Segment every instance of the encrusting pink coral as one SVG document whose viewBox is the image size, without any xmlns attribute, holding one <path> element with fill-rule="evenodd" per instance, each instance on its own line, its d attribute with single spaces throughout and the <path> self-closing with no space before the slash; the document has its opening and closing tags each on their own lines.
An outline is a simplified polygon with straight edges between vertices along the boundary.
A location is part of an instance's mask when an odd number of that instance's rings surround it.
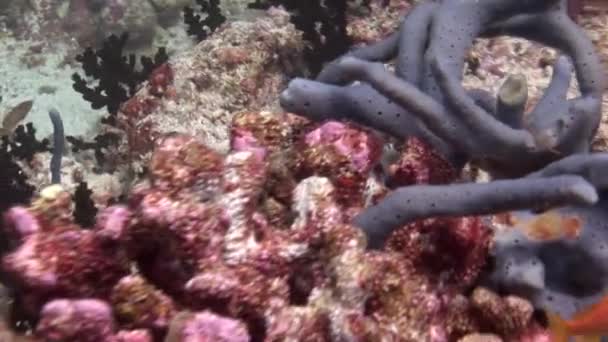
<svg viewBox="0 0 608 342">
<path fill-rule="evenodd" d="M 250 341 L 250 337 L 245 326 L 240 321 L 220 316 L 208 311 L 194 313 L 188 312 L 180 313 L 173 322 L 169 333 L 165 341 L 170 342 L 245 342 Z"/>
<path fill-rule="evenodd" d="M 328 177 L 337 188 L 337 200 L 347 208 L 352 208 L 358 211 L 364 204 L 364 194 L 366 187 L 366 181 L 372 169 L 380 159 L 382 143 L 380 139 L 371 132 L 351 125 L 335 121 L 329 121 L 308 132 L 302 139 L 297 166 L 298 174 L 302 178 L 312 175 L 317 175 Z"/>
<path fill-rule="evenodd" d="M 480 330 L 482 317 L 463 293 L 476 278 L 486 258 L 489 235 L 477 218 L 456 218 L 418 222 L 408 229 L 397 231 L 384 251 L 367 251 L 364 232 L 349 224 L 350 217 L 378 195 L 366 185 L 377 183 L 373 170 L 379 159 L 380 138 L 356 126 L 332 122 L 319 125 L 303 121 L 285 125 L 291 116 L 249 112 L 234 116 L 232 151 L 222 156 L 192 137 L 173 133 L 159 140 L 149 165 L 147 178 L 132 190 L 125 206 L 112 206 L 99 213 L 95 227 L 85 231 L 72 222 L 69 194 L 56 187 L 45 189 L 30 207 L 16 207 L 5 213 L 7 232 L 15 248 L 3 258 L 2 270 L 11 276 L 18 298 L 29 303 L 28 318 L 40 320 L 35 332 L 45 341 L 70 341 L 78 329 L 91 329 L 90 336 L 106 336 L 94 341 L 213 341 L 323 341 L 352 340 L 451 341 Z M 430 149 L 415 141 L 408 141 L 396 166 L 394 178 L 409 184 L 440 182 L 452 176 Z M 62 321 L 55 320 L 57 307 L 66 308 Z M 88 324 L 81 324 L 75 313 L 92 319 Z"/>
<path fill-rule="evenodd" d="M 91 230 L 84 230 L 73 223 L 71 215 L 71 199 L 69 194 L 56 185 L 43 190 L 39 199 L 35 201 L 29 209 L 17 207 L 8 211 L 5 216 L 5 226 L 19 244 L 15 249 L 2 258 L 2 268 L 12 282 L 19 288 L 23 301 L 23 311 L 29 316 L 35 317 L 42 304 L 50 297 L 66 296 L 91 297 L 106 297 L 110 292 L 111 288 L 118 279 L 128 273 L 128 262 L 126 254 L 118 241 L 112 239 L 112 229 L 118 229 L 126 223 L 123 209 L 108 208 L 100 217 L 95 228 Z"/>
<path fill-rule="evenodd" d="M 113 317 L 111 306 L 103 301 L 95 299 L 81 299 L 77 300 L 67 299 L 56 299 L 45 304 L 40 314 L 40 318 L 35 333 L 46 342 L 153 342 L 152 336 L 145 330 L 122 330 L 115 333 L 117 325 Z"/>
<path fill-rule="evenodd" d="M 112 309 L 108 304 L 100 300 L 86 299 L 79 300 L 57 299 L 45 304 L 40 314 L 41 318 L 36 329 L 36 333 L 48 341 L 81 341 L 86 342 L 105 341 L 111 338 L 115 329 L 115 323 L 112 316 Z"/>
</svg>

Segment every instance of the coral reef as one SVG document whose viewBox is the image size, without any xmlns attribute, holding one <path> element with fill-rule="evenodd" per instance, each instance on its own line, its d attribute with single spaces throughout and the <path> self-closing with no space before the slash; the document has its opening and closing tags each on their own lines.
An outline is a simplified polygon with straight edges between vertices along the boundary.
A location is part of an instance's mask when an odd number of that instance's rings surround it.
<svg viewBox="0 0 608 342">
<path fill-rule="evenodd" d="M 488 331 L 505 338 L 529 332 L 534 323 L 530 318 L 530 304 L 524 300 L 496 295 L 483 288 L 466 294 L 481 272 L 488 255 L 490 232 L 477 217 L 436 220 L 431 217 L 418 226 L 419 238 L 407 228 L 395 236 L 385 252 L 367 251 L 365 235 L 349 223 L 350 217 L 368 203 L 378 202 L 387 192 L 375 180 L 374 164 L 379 162 L 378 135 L 355 126 L 334 122 L 315 124 L 288 114 L 246 112 L 233 117 L 231 151 L 224 156 L 191 137 L 173 133 L 160 139 L 150 161 L 148 178 L 135 187 L 124 206 L 111 206 L 100 211 L 93 227 L 85 231 L 74 224 L 69 194 L 56 185 L 43 190 L 30 206 L 14 207 L 5 213 L 6 229 L 13 249 L 3 257 L 2 268 L 8 275 L 26 318 L 36 321 L 35 337 L 48 341 L 70 341 L 83 333 L 95 340 L 151 340 L 184 341 L 208 338 L 227 341 L 300 340 L 331 341 L 345 339 L 456 340 L 469 334 Z M 442 183 L 455 176 L 454 172 L 433 170 L 446 162 L 421 141 L 412 140 L 404 144 L 393 178 L 401 184 Z M 507 307 L 513 318 L 506 325 L 495 311 Z M 435 250 L 450 256 L 439 260 Z M 331 175 L 327 170 L 341 170 Z"/>
<path fill-rule="evenodd" d="M 104 142 L 91 143 L 69 137 L 75 148 L 102 158 L 131 158 L 143 176 L 118 205 L 113 198 L 93 196 L 82 176 L 62 177 L 63 184 L 43 188 L 28 205 L 32 190 L 5 214 L 1 231 L 7 243 L 0 266 L 4 280 L 14 294 L 12 318 L 31 328 L 32 340 L 46 341 L 158 341 L 340 341 L 344 340 L 449 341 L 549 341 L 549 336 L 533 309 L 549 309 L 567 316 L 597 299 L 606 289 L 605 251 L 608 238 L 604 231 L 606 153 L 587 153 L 600 119 L 602 95 L 600 66 L 589 41 L 567 18 L 563 4 L 549 0 L 526 3 L 525 13 L 510 0 L 487 2 L 421 2 L 410 11 L 396 33 L 354 50 L 322 71 L 316 81 L 297 79 L 289 85 L 281 103 L 295 113 L 275 113 L 259 109 L 272 107 L 286 75 L 294 75 L 290 59 L 303 51 L 304 41 L 283 10 L 270 9 L 267 16 L 250 23 L 230 23 L 196 47 L 151 71 L 141 90 L 117 108 L 117 137 L 126 132 L 118 153 L 104 151 Z M 518 34 L 564 50 L 564 56 L 546 58 L 543 65 L 553 66 L 552 82 L 540 97 L 534 80 L 489 64 L 488 57 L 470 51 L 473 39 L 502 33 Z M 354 26 L 353 41 L 371 41 L 373 35 L 388 33 L 397 8 L 411 8 L 405 1 L 364 1 L 370 13 L 385 13 L 389 23 Z M 538 240 L 546 231 L 532 233 L 521 222 L 546 215 L 578 224 L 555 239 Z M 478 163 L 504 179 L 468 184 L 460 173 L 465 162 Z M 463 88 L 460 71 L 465 65 L 469 78 L 484 75 L 497 86 Z M 518 30 L 533 23 L 564 33 L 558 40 L 544 28 L 534 38 Z M 568 97 L 571 68 L 575 68 L 580 94 Z M 394 74 L 378 63 L 397 57 Z M 73 160 L 64 160 L 62 174 L 73 173 Z M 502 46 L 480 43 L 486 53 Z M 463 20 L 455 23 L 448 11 L 458 12 Z M 440 39 L 454 29 L 455 42 Z M 154 0 L 155 9 L 172 2 Z M 28 163 L 39 163 L 39 152 Z M 346 87 L 353 79 L 364 83 Z"/>
</svg>

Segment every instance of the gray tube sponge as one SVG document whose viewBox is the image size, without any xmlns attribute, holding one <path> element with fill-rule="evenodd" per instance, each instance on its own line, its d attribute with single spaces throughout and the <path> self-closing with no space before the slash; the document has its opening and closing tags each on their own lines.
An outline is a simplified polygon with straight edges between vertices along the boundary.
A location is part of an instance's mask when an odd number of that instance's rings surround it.
<svg viewBox="0 0 608 342">
<path fill-rule="evenodd" d="M 527 81 L 524 75 L 516 74 L 508 77 L 504 82 L 498 92 L 496 108 L 496 117 L 502 122 L 506 124 L 510 127 L 519 129 L 523 127 L 524 115 L 528 97 Z"/>
<path fill-rule="evenodd" d="M 414 116 L 407 110 L 394 101 L 389 100 L 369 85 L 365 84 L 343 87 L 298 78 L 291 81 L 286 89 L 280 95 L 280 105 L 287 111 L 299 114 L 315 121 L 347 119 L 403 139 L 412 136 L 418 137 L 426 141 L 437 149 L 442 155 L 451 160 L 452 148 L 428 129 L 419 118 Z"/>
<path fill-rule="evenodd" d="M 426 48 L 429 42 L 430 29 L 434 14 L 439 6 L 437 2 L 427 1 L 419 4 L 406 15 L 403 20 L 399 30 L 398 57 L 396 63 L 396 75 L 414 85 L 421 86 L 423 76 L 425 71 L 423 65 Z"/>
<path fill-rule="evenodd" d="M 557 209 L 559 215 L 578 217 L 582 223 L 579 237 L 545 241 L 541 240 L 531 240 L 517 228 L 497 230 L 492 251 L 495 261 L 495 266 L 487 279 L 491 286 L 524 296 L 533 302 L 536 307 L 554 312 L 568 318 L 597 301 L 608 291 L 608 223 L 608 200 L 603 197 L 595 206 L 571 206 Z M 529 215 L 529 213 L 515 212 L 515 216 Z"/>
<path fill-rule="evenodd" d="M 574 175 L 578 175 L 584 178 L 590 183 L 600 190 L 608 190 L 608 173 L 605 171 L 608 170 L 608 153 L 594 153 L 592 154 L 578 154 L 569 156 L 548 165 L 541 170 L 526 176 L 530 178 L 550 177 L 567 174 Z"/>
<path fill-rule="evenodd" d="M 51 120 L 53 127 L 53 142 L 52 157 L 50 163 L 51 181 L 53 184 L 57 184 L 61 182 L 61 161 L 63 156 L 65 140 L 64 133 L 63 123 L 60 115 L 58 111 L 52 108 L 49 112 L 49 116 Z"/>
</svg>

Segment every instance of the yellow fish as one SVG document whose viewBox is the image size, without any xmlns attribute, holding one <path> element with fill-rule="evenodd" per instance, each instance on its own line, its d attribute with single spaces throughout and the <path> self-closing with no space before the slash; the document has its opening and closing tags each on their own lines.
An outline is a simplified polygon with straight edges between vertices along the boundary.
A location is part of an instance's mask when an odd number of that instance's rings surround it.
<svg viewBox="0 0 608 342">
<path fill-rule="evenodd" d="M 549 324 L 549 328 L 552 338 L 552 342 L 567 342 L 570 337 L 574 337 L 574 341 L 579 342 L 599 342 L 602 335 L 608 335 L 608 296 L 604 296 L 598 303 L 592 305 L 588 308 L 578 313 L 571 320 L 565 320 L 553 313 L 547 313 Z"/>
</svg>

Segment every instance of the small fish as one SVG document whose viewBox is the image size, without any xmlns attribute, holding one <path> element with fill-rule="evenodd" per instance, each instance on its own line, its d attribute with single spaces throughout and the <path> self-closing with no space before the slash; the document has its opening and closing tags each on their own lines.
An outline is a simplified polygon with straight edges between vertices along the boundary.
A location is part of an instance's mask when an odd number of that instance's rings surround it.
<svg viewBox="0 0 608 342">
<path fill-rule="evenodd" d="M 553 342 L 568 342 L 570 337 L 574 337 L 574 341 L 581 342 L 600 342 L 601 336 L 608 334 L 608 296 L 604 296 L 598 303 L 592 305 L 588 308 L 578 313 L 571 320 L 565 320 L 556 314 L 548 312 L 549 328 Z"/>
<path fill-rule="evenodd" d="M 0 129 L 0 136 L 10 134 L 17 126 L 27 115 L 30 111 L 34 102 L 30 99 L 29 101 L 25 101 L 12 108 L 8 113 L 6 113 L 2 122 L 2 126 Z"/>
<path fill-rule="evenodd" d="M 583 222 L 581 218 L 575 215 L 565 215 L 555 210 L 550 210 L 527 219 L 519 219 L 516 217 L 511 217 L 511 225 L 515 226 L 522 230 L 527 237 L 534 240 L 540 240 L 545 241 L 565 238 L 569 239 L 573 239 L 578 237 L 583 226 Z"/>
</svg>

